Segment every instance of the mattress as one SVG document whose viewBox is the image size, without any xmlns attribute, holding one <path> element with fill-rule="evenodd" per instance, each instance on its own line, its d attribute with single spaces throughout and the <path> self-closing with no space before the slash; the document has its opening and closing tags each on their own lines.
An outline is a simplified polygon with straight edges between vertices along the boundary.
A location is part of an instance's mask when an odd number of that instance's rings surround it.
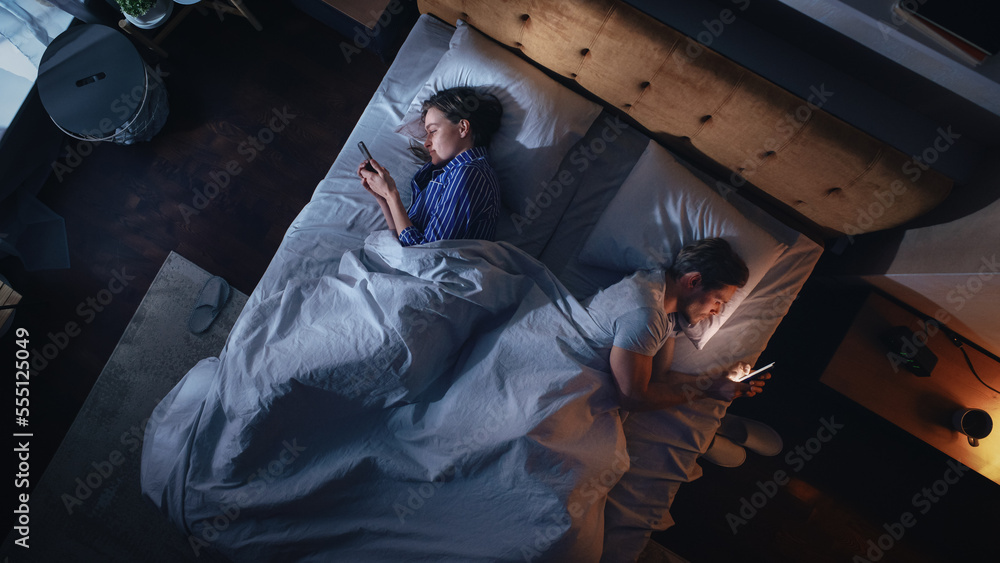
<svg viewBox="0 0 1000 563">
<path fill-rule="evenodd" d="M 250 297 L 251 305 L 284 286 L 287 281 L 296 277 L 317 277 L 336 271 L 341 255 L 347 250 L 360 247 L 370 232 L 385 228 L 384 218 L 369 194 L 362 189 L 355 172 L 361 158 L 356 146 L 362 140 L 376 159 L 397 178 L 409 178 L 421 165 L 409 153 L 407 140 L 394 132 L 410 102 L 446 51 L 455 28 L 431 16 L 421 16 L 407 37 L 397 56 L 325 177 L 318 184 L 310 200 L 290 226 L 275 255 Z M 409 190 L 400 190 L 408 205 Z"/>
<path fill-rule="evenodd" d="M 426 14 L 419 19 L 337 158 L 305 207 L 291 225 L 274 258 L 251 295 L 248 309 L 297 278 L 312 278 L 336 273 L 344 252 L 361 247 L 371 232 L 385 228 L 384 220 L 373 200 L 360 186 L 355 174 L 360 155 L 354 146 L 364 140 L 374 156 L 398 179 L 411 177 L 421 164 L 408 152 L 408 140 L 394 131 L 423 82 L 447 50 L 454 28 Z M 607 497 L 605 550 L 607 560 L 633 560 L 641 551 L 651 531 L 668 528 L 673 521 L 668 509 L 679 486 L 702 475 L 697 459 L 708 447 L 728 404 L 721 401 L 704 400 L 667 410 L 633 414 L 623 423 L 632 465 Z M 648 142 L 648 137 L 604 112 L 560 165 L 560 170 L 574 170 L 572 188 L 565 191 L 568 202 L 556 228 L 538 257 L 579 300 L 621 279 L 621 273 L 584 264 L 577 258 L 585 240 Z M 702 351 L 683 339 L 677 341 L 674 369 L 698 375 L 737 361 L 755 362 L 821 255 L 823 249 L 809 238 L 777 220 L 728 189 L 723 195 L 748 218 L 788 246 L 743 304 Z M 612 134 L 615 140 L 583 164 L 581 150 Z"/>
</svg>

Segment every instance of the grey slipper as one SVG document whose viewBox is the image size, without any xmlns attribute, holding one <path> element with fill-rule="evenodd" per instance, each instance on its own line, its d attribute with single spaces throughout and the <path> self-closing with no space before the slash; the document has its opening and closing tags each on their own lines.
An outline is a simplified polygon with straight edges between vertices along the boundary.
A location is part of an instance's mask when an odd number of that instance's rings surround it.
<svg viewBox="0 0 1000 563">
<path fill-rule="evenodd" d="M 779 454 L 783 448 L 783 442 L 780 436 L 774 429 L 763 423 L 727 413 L 721 421 L 718 433 L 729 438 L 735 443 L 761 455 L 772 456 Z"/>
<path fill-rule="evenodd" d="M 228 300 L 230 292 L 230 286 L 222 277 L 214 276 L 206 282 L 201 291 L 188 320 L 189 331 L 195 334 L 203 333 L 208 329 Z"/>
<path fill-rule="evenodd" d="M 702 456 L 706 460 L 723 467 L 737 467 L 743 464 L 747 457 L 746 450 L 727 438 L 718 434 L 716 434 L 708 449 Z"/>
</svg>

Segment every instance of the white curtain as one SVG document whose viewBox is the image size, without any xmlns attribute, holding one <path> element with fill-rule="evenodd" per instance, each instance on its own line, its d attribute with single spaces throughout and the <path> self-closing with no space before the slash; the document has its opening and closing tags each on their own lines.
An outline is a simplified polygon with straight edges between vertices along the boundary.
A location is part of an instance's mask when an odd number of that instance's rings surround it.
<svg viewBox="0 0 1000 563">
<path fill-rule="evenodd" d="M 65 30 L 73 20 L 73 16 L 44 0 L 0 0 L 0 138 L 3 137 L 35 81 L 40 60 L 51 40 Z"/>
</svg>

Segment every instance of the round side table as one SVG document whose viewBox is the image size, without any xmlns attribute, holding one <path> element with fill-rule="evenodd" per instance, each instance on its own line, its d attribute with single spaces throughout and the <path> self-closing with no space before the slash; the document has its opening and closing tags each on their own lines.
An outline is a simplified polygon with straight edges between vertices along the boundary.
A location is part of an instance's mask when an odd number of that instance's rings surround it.
<svg viewBox="0 0 1000 563">
<path fill-rule="evenodd" d="M 72 26 L 53 40 L 42 56 L 37 82 L 41 101 L 54 123 L 66 134 L 80 140 L 107 141 L 123 144 L 149 140 L 162 128 L 169 112 L 166 90 L 161 78 L 142 59 L 130 41 L 113 28 L 94 24 Z"/>
</svg>

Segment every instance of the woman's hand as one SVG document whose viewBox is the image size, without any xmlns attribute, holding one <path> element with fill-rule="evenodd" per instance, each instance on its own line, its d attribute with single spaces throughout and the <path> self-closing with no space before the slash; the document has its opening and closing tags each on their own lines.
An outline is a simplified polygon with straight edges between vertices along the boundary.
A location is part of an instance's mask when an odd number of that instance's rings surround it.
<svg viewBox="0 0 1000 563">
<path fill-rule="evenodd" d="M 376 161 L 371 159 L 360 163 L 358 170 L 358 174 L 362 179 L 362 184 L 367 190 L 378 198 L 388 201 L 394 198 L 398 198 L 398 193 L 395 182 L 387 170 Z M 370 164 L 373 170 L 368 170 L 365 166 L 366 163 Z"/>
<path fill-rule="evenodd" d="M 751 365 L 741 362 L 732 367 L 728 373 L 721 375 L 715 379 L 706 393 L 710 397 L 724 401 L 730 401 L 740 397 L 752 397 L 762 392 L 767 381 L 771 377 L 769 372 L 739 383 L 733 380 L 750 372 Z"/>
<path fill-rule="evenodd" d="M 361 183 L 364 189 L 370 193 L 378 201 L 380 205 L 385 203 L 385 199 L 378 195 L 369 185 L 368 181 L 362 173 L 364 171 L 369 171 L 366 167 L 369 161 L 365 160 L 358 165 L 357 176 L 361 179 Z"/>
<path fill-rule="evenodd" d="M 373 159 L 360 162 L 357 173 L 361 180 L 363 188 L 374 196 L 383 214 L 389 229 L 399 235 L 406 228 L 412 224 L 403 205 L 398 193 L 395 182 L 387 170 Z M 371 168 L 366 167 L 370 164 Z"/>
</svg>

